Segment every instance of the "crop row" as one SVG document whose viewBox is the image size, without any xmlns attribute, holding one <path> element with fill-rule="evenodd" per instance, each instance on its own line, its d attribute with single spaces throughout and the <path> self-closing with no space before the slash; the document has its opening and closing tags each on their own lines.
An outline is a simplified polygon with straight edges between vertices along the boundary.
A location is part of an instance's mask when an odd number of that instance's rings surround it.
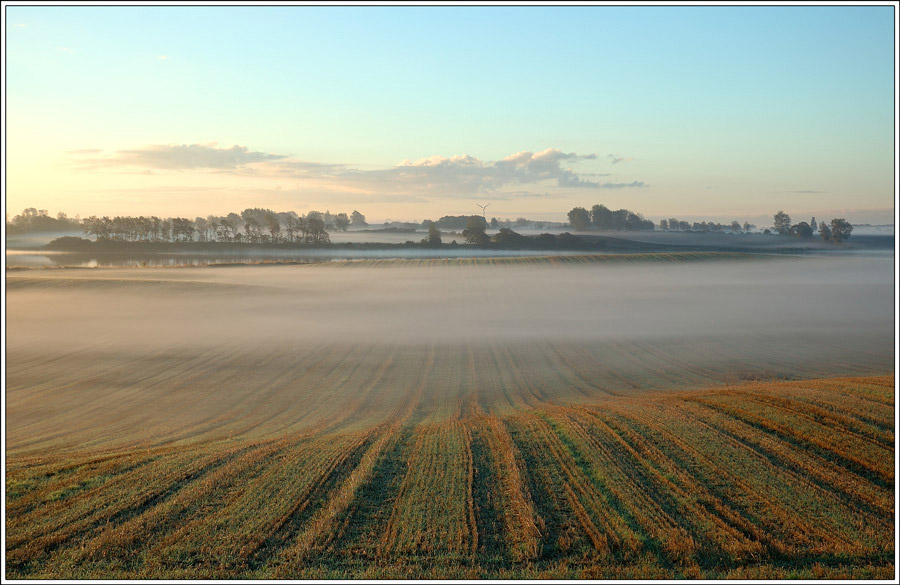
<svg viewBox="0 0 900 585">
<path fill-rule="evenodd" d="M 429 377 L 452 375 L 426 356 L 421 371 L 408 373 L 409 402 L 397 405 L 393 420 L 365 427 L 359 423 L 294 432 L 276 439 L 219 439 L 120 451 L 97 456 L 63 454 L 27 459 L 11 457 L 7 466 L 7 578 L 122 578 L 571 577 L 596 578 L 893 576 L 894 535 L 892 377 L 751 384 L 675 394 L 605 397 L 602 402 L 555 405 L 539 400 L 541 388 L 533 388 L 534 406 L 519 403 L 504 413 L 487 412 L 474 397 L 461 393 L 456 407 L 440 418 L 422 416 L 416 405 L 430 401 Z M 459 354 L 459 370 L 491 356 Z"/>
</svg>

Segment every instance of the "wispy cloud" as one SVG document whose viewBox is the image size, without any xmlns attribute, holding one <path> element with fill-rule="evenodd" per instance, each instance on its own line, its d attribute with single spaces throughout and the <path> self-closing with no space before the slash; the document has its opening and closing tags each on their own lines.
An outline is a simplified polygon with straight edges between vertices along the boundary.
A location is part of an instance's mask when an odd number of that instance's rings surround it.
<svg viewBox="0 0 900 585">
<path fill-rule="evenodd" d="M 611 159 L 611 164 L 617 164 L 621 162 L 625 162 L 634 161 L 633 157 L 625 157 L 613 154 L 608 154 L 606 158 Z"/>
<path fill-rule="evenodd" d="M 630 183 L 605 183 L 599 186 L 600 188 L 609 189 L 634 188 L 644 188 L 649 186 L 641 181 L 634 181 Z"/>
<path fill-rule="evenodd" d="M 233 146 L 229 148 L 218 148 L 214 144 L 172 145 L 157 145 L 131 150 L 121 150 L 107 156 L 84 158 L 76 158 L 76 163 L 82 168 L 113 167 L 139 167 L 147 169 L 184 170 L 197 169 L 236 169 L 255 163 L 285 159 L 286 155 L 280 155 L 251 151 L 245 146 Z"/>
<path fill-rule="evenodd" d="M 158 55 L 157 58 L 159 60 L 167 60 L 170 58 L 166 55 Z"/>
<path fill-rule="evenodd" d="M 563 164 L 598 159 L 596 154 L 567 153 L 557 149 L 550 148 L 539 152 L 521 151 L 495 161 L 486 161 L 467 154 L 448 156 L 437 155 L 417 160 L 405 160 L 390 168 L 367 170 L 354 169 L 344 165 L 322 165 L 284 161 L 270 165 L 295 178 L 324 178 L 366 190 L 395 193 L 412 192 L 449 196 L 473 196 L 487 193 L 496 194 L 505 187 L 531 185 L 552 182 L 558 187 L 593 189 L 631 186 L 640 187 L 644 184 L 604 183 L 586 179 L 585 176 L 597 176 L 577 173 L 574 169 Z"/>
<path fill-rule="evenodd" d="M 26 28 L 27 25 L 24 23 L 15 23 L 14 26 L 18 28 Z"/>
<path fill-rule="evenodd" d="M 805 194 L 815 194 L 826 193 L 825 191 L 813 190 L 793 190 L 789 191 L 786 191 L 790 193 Z"/>
</svg>

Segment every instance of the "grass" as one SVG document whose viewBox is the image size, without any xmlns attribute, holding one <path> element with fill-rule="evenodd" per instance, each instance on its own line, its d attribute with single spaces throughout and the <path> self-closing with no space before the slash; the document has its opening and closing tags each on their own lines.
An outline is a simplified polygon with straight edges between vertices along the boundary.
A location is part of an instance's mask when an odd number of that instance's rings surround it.
<svg viewBox="0 0 900 585">
<path fill-rule="evenodd" d="M 679 578 L 891 578 L 894 574 L 894 539 L 892 410 L 893 376 L 757 383 L 674 393 L 611 398 L 595 404 L 523 406 L 505 415 L 460 410 L 441 422 L 417 416 L 415 407 L 398 412 L 395 424 L 360 430 L 308 432 L 275 440 L 199 440 L 191 444 L 126 450 L 103 456 L 69 453 L 29 460 L 10 458 L 7 468 L 7 578 L 476 578 Z"/>
</svg>

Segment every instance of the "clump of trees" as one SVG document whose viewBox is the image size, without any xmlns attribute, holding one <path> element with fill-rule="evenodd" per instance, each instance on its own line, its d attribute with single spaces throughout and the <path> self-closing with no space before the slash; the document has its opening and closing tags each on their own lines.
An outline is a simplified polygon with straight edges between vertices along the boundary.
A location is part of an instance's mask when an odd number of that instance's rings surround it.
<svg viewBox="0 0 900 585">
<path fill-rule="evenodd" d="M 592 229 L 614 231 L 640 231 L 653 230 L 655 226 L 653 221 L 644 219 L 642 215 L 626 209 L 621 209 L 613 211 L 601 204 L 597 204 L 592 207 L 590 212 L 582 207 L 575 207 L 567 215 L 570 224 L 573 229 L 580 231 Z"/>
<path fill-rule="evenodd" d="M 476 227 L 475 224 L 479 224 L 482 232 L 487 229 L 487 221 L 480 215 L 460 215 L 458 216 L 443 216 L 434 223 L 440 230 L 455 231 L 459 231 L 467 229 L 471 227 Z M 426 219 L 422 226 L 427 228 L 426 222 L 431 222 Z"/>
<path fill-rule="evenodd" d="M 7 233 L 12 234 L 47 232 L 56 233 L 81 230 L 81 223 L 77 218 L 73 219 L 69 218 L 66 213 L 60 212 L 54 217 L 50 216 L 48 210 L 39 210 L 33 207 L 25 209 L 20 215 L 14 216 L 12 220 L 6 223 Z"/>
<path fill-rule="evenodd" d="M 813 239 L 817 230 L 822 241 L 830 243 L 841 243 L 848 239 L 853 231 L 853 227 L 845 218 L 835 218 L 828 224 L 824 221 L 820 222 L 818 227 L 814 216 L 809 223 L 801 222 L 792 225 L 790 216 L 780 209 L 774 216 L 774 230 L 781 235 L 791 236 L 806 240 Z"/>
</svg>

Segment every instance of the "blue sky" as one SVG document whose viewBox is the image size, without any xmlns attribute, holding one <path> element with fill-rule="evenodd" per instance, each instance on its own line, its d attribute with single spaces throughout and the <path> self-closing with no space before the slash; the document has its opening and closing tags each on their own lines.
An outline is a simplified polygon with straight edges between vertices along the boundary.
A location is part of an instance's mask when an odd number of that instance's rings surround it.
<svg viewBox="0 0 900 585">
<path fill-rule="evenodd" d="M 493 201 L 497 215 L 563 219 L 572 206 L 599 203 L 641 211 L 649 217 L 671 216 L 757 218 L 781 209 L 798 216 L 841 214 L 860 222 L 891 222 L 894 202 L 894 7 L 611 7 L 7 7 L 7 204 L 13 213 L 25 205 L 77 213 L 151 213 L 159 215 L 203 215 L 259 205 L 280 209 L 362 210 L 370 218 L 418 219 L 470 212 L 476 202 Z M 496 163 L 523 151 L 515 165 Z"/>
</svg>

